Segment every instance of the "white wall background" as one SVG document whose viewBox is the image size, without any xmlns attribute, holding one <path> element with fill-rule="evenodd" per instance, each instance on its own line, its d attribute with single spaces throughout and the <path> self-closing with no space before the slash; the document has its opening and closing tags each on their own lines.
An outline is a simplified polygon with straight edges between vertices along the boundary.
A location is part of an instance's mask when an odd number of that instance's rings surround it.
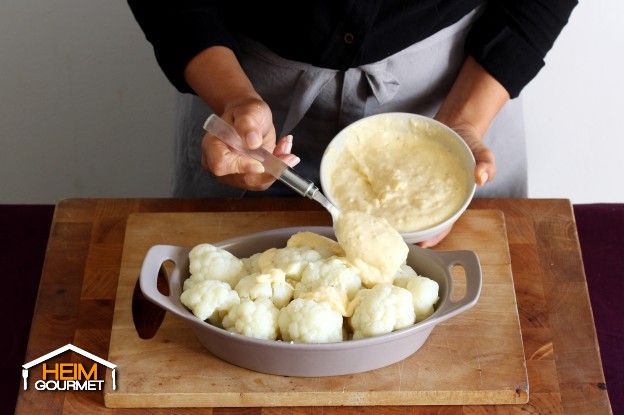
<svg viewBox="0 0 624 415">
<path fill-rule="evenodd" d="M 146 42 L 125 1 L 35 0 L 1 0 L 0 9 L 0 203 L 53 203 L 63 198 L 81 196 L 167 196 L 171 176 L 172 152 L 173 91 L 156 65 L 151 48 Z"/>
<path fill-rule="evenodd" d="M 612 202 L 624 202 L 624 131 L 621 126 L 624 119 L 624 17 L 624 2 L 620 0 L 602 0 L 598 1 L 581 1 L 574 11 L 569 22 L 546 58 L 546 66 L 523 92 L 529 161 L 529 197 L 557 197 L 570 198 L 575 203 Z"/>
<path fill-rule="evenodd" d="M 116 196 L 168 196 L 172 171 L 173 90 L 156 65 L 151 48 L 146 42 L 125 1 L 31 0 L 5 0 L 0 5 L 0 203 L 52 203 L 67 197 Z M 624 133 L 621 128 L 624 111 L 624 3 L 620 0 L 581 2 L 547 59 L 547 66 L 523 92 L 529 153 L 530 197 L 565 197 L 576 203 L 599 202 L 624 202 Z"/>
</svg>

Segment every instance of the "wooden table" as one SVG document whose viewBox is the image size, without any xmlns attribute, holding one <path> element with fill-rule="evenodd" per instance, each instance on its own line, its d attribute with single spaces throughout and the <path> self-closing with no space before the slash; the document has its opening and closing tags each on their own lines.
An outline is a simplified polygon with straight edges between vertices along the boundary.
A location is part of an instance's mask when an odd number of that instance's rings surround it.
<svg viewBox="0 0 624 415">
<path fill-rule="evenodd" d="M 50 392 L 20 391 L 16 414 L 148 413 L 153 414 L 187 413 L 302 414 L 320 413 L 423 414 L 572 413 L 585 414 L 611 414 L 605 384 L 572 209 L 568 200 L 482 199 L 473 201 L 471 208 L 501 209 L 505 215 L 530 386 L 530 403 L 520 406 L 459 407 L 271 408 L 156 410 L 116 410 L 104 408 L 101 392 Z M 313 202 L 301 198 L 283 199 L 256 198 L 235 200 L 136 199 L 67 200 L 59 203 L 55 212 L 26 357 L 27 362 L 67 343 L 72 343 L 102 357 L 107 355 L 126 219 L 131 212 L 294 210 L 320 210 Z"/>
</svg>

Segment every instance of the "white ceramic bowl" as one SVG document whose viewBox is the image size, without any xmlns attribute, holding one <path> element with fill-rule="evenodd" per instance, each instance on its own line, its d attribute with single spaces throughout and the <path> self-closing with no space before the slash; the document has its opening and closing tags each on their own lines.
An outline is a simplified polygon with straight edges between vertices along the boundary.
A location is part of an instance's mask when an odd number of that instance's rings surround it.
<svg viewBox="0 0 624 415">
<path fill-rule="evenodd" d="M 378 117 L 391 117 L 396 118 L 395 128 L 398 132 L 407 131 L 410 119 L 421 123 L 428 124 L 440 131 L 440 136 L 436 136 L 445 147 L 457 155 L 461 162 L 468 178 L 466 182 L 466 198 L 459 208 L 448 218 L 425 229 L 403 232 L 401 234 L 407 243 L 414 243 L 424 241 L 432 238 L 450 228 L 466 209 L 473 197 L 476 189 L 474 178 L 475 161 L 472 152 L 464 141 L 455 131 L 443 124 L 431 118 L 415 114 L 398 112 L 378 114 L 361 119 L 351 124 L 338 133 L 332 140 L 324 152 L 320 168 L 320 180 L 324 193 L 329 200 L 340 208 L 331 190 L 330 172 L 336 157 L 341 151 L 348 137 L 355 126 L 359 127 L 363 124 L 374 122 Z"/>
</svg>

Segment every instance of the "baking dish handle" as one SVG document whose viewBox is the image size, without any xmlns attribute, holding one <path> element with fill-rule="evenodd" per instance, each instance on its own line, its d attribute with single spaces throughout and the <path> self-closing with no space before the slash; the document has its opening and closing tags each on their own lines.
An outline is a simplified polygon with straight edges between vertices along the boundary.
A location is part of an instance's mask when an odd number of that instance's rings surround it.
<svg viewBox="0 0 624 415">
<path fill-rule="evenodd" d="M 157 281 L 160 268 L 164 262 L 170 260 L 174 262 L 175 266 L 169 278 L 172 279 L 179 279 L 179 274 L 183 271 L 179 265 L 185 262 L 189 250 L 183 247 L 168 245 L 155 245 L 149 249 L 144 259 L 141 269 L 139 280 L 141 290 L 144 296 L 149 300 L 160 307 L 185 319 L 189 317 L 181 312 L 179 306 L 172 301 L 171 296 L 166 296 L 160 293 L 157 287 Z"/>
<path fill-rule="evenodd" d="M 466 279 L 466 292 L 463 298 L 455 302 L 450 301 L 444 306 L 444 310 L 442 310 L 443 320 L 445 320 L 461 313 L 469 309 L 475 305 L 480 295 L 482 284 L 482 272 L 480 263 L 477 254 L 472 251 L 465 250 L 463 251 L 437 252 L 436 255 L 441 259 L 450 275 L 454 266 L 459 265 L 464 268 Z M 453 286 L 449 295 L 449 299 L 452 294 Z"/>
</svg>

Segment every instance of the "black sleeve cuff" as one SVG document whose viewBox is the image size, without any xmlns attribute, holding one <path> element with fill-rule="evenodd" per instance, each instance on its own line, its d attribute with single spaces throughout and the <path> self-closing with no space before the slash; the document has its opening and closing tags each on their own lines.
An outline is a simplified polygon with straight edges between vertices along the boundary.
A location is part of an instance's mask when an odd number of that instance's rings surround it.
<svg viewBox="0 0 624 415">
<path fill-rule="evenodd" d="M 223 14 L 218 5 L 209 4 L 201 0 L 192 0 L 176 2 L 161 2 L 150 0 L 127 0 L 131 10 L 149 42 L 152 44 L 158 63 L 169 80 L 180 92 L 194 92 L 184 79 L 184 71 L 190 60 L 202 51 L 212 46 L 225 46 L 237 53 L 236 40 L 229 32 L 223 19 Z"/>
<path fill-rule="evenodd" d="M 214 46 L 224 46 L 230 48 L 237 54 L 237 47 L 235 38 L 229 33 L 220 16 L 217 12 L 192 10 L 180 12 L 177 16 L 173 17 L 167 27 L 163 27 L 157 38 L 152 41 L 154 47 L 156 58 L 163 71 L 172 84 L 182 93 L 194 93 L 184 78 L 184 70 L 191 59 L 205 49 Z"/>
<path fill-rule="evenodd" d="M 505 87 L 511 98 L 517 97 L 526 84 L 535 77 L 544 64 L 544 55 L 533 47 L 526 39 L 509 25 L 503 19 L 495 18 L 487 11 L 476 21 L 468 35 L 465 47 L 468 54 L 472 56 L 497 80 Z"/>
</svg>

